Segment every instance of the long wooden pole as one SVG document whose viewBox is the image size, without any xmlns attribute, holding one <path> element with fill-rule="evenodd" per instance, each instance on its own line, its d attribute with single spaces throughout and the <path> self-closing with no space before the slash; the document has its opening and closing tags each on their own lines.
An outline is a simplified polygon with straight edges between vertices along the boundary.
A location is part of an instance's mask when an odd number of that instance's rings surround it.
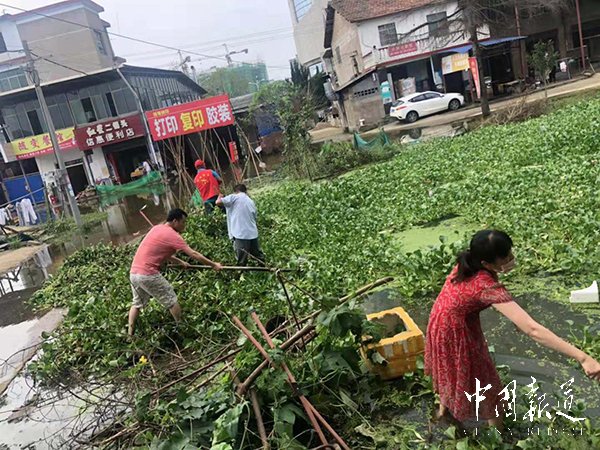
<svg viewBox="0 0 600 450">
<path fill-rule="evenodd" d="M 306 413 L 322 444 L 328 444 L 324 434 L 313 412 L 310 404 L 305 396 L 298 391 L 297 387 L 297 383 L 293 375 L 286 364 L 282 362 L 281 367 L 287 375 L 288 383 L 294 392 L 298 397 Z M 265 359 L 274 367 L 276 366 L 273 360 L 263 347 L 254 337 L 237 316 L 233 316 L 233 320 L 236 325 Z M 269 346 L 274 347 L 273 341 L 269 341 Z"/>
<path fill-rule="evenodd" d="M 263 272 L 270 272 L 274 273 L 278 272 L 294 272 L 294 269 L 280 269 L 264 267 L 239 266 L 223 266 L 222 270 L 250 271 Z M 204 265 L 190 265 L 189 267 L 190 269 L 207 270 L 212 270 L 213 268 L 212 266 Z"/>
<path fill-rule="evenodd" d="M 304 405 L 310 418 L 314 417 L 328 430 L 340 446 L 345 450 L 351 450 L 345 442 L 319 413 L 306 397 L 302 396 L 300 398 Z M 275 350 L 276 346 L 256 313 L 252 311 L 251 316 L 270 348 Z M 297 384 L 293 375 L 285 363 L 281 363 L 281 366 L 286 373 L 288 377 L 290 384 L 295 385 Z M 320 426 L 314 427 L 318 435 L 320 430 Z M 326 444 L 326 441 L 321 443 Z"/>
</svg>

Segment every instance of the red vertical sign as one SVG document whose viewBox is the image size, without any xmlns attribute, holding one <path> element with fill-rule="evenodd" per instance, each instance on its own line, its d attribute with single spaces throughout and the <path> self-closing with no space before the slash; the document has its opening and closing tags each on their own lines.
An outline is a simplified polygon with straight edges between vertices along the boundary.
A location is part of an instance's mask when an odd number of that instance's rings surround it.
<svg viewBox="0 0 600 450">
<path fill-rule="evenodd" d="M 476 57 L 470 57 L 469 60 L 469 64 L 472 76 L 473 81 L 474 81 L 477 93 L 478 98 L 481 98 L 481 86 L 480 77 L 477 59 Z"/>
</svg>

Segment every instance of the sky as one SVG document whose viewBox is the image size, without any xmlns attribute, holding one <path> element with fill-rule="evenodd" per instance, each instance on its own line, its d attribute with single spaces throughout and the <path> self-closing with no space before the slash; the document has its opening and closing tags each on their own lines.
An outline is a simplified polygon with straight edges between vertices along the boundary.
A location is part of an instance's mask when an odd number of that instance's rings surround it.
<svg viewBox="0 0 600 450">
<path fill-rule="evenodd" d="M 214 66 L 226 66 L 224 44 L 228 45 L 230 52 L 248 49 L 248 53 L 235 54 L 230 57 L 237 62 L 249 62 L 264 61 L 268 67 L 269 77 L 274 80 L 289 77 L 289 60 L 295 57 L 296 52 L 292 34 L 292 25 L 287 0 L 94 0 L 106 10 L 100 17 L 113 25 L 108 31 L 182 49 L 184 58 L 189 55 L 197 71 L 208 70 Z M 176 51 L 139 43 L 111 35 L 111 41 L 116 55 L 126 58 L 129 64 L 161 68 L 173 68 L 180 58 Z M 1 2 L 24 9 L 30 9 L 54 3 L 50 0 L 1 0 Z M 15 13 L 19 12 L 0 5 L 0 12 Z M 185 49 L 196 54 L 186 53 Z"/>
</svg>

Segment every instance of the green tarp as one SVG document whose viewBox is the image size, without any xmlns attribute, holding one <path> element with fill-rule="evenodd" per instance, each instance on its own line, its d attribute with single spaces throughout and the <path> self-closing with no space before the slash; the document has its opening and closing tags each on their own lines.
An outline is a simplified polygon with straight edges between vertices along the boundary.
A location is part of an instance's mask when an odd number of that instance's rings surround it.
<svg viewBox="0 0 600 450">
<path fill-rule="evenodd" d="M 97 192 L 101 195 L 119 195 L 131 193 L 134 193 L 140 189 L 153 184 L 162 182 L 162 178 L 160 172 L 153 171 L 139 179 L 122 185 L 97 185 L 96 188 Z"/>
<path fill-rule="evenodd" d="M 390 143 L 388 136 L 382 129 L 380 132 L 374 139 L 367 141 L 362 138 L 359 133 L 354 133 L 354 142 L 355 148 L 360 149 L 358 150 L 366 149 L 368 150 L 386 145 Z"/>
<path fill-rule="evenodd" d="M 199 191 L 196 189 L 190 201 L 190 205 L 196 207 L 201 207 L 203 206 L 203 202 L 201 197 Z"/>
</svg>

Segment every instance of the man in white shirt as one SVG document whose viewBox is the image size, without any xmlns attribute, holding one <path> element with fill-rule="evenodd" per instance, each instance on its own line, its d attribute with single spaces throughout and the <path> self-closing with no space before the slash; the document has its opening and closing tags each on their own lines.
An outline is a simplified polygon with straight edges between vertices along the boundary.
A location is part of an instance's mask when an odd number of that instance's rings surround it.
<svg viewBox="0 0 600 450">
<path fill-rule="evenodd" d="M 235 186 L 234 193 L 225 197 L 219 196 L 216 202 L 217 205 L 223 205 L 226 209 L 229 238 L 233 241 L 234 250 L 236 254 L 238 266 L 243 266 L 247 265 L 249 255 L 258 260 L 260 265 L 264 265 L 264 255 L 260 248 L 258 237 L 258 231 L 256 222 L 257 212 L 254 201 L 247 194 L 247 188 L 243 183 Z"/>
</svg>

